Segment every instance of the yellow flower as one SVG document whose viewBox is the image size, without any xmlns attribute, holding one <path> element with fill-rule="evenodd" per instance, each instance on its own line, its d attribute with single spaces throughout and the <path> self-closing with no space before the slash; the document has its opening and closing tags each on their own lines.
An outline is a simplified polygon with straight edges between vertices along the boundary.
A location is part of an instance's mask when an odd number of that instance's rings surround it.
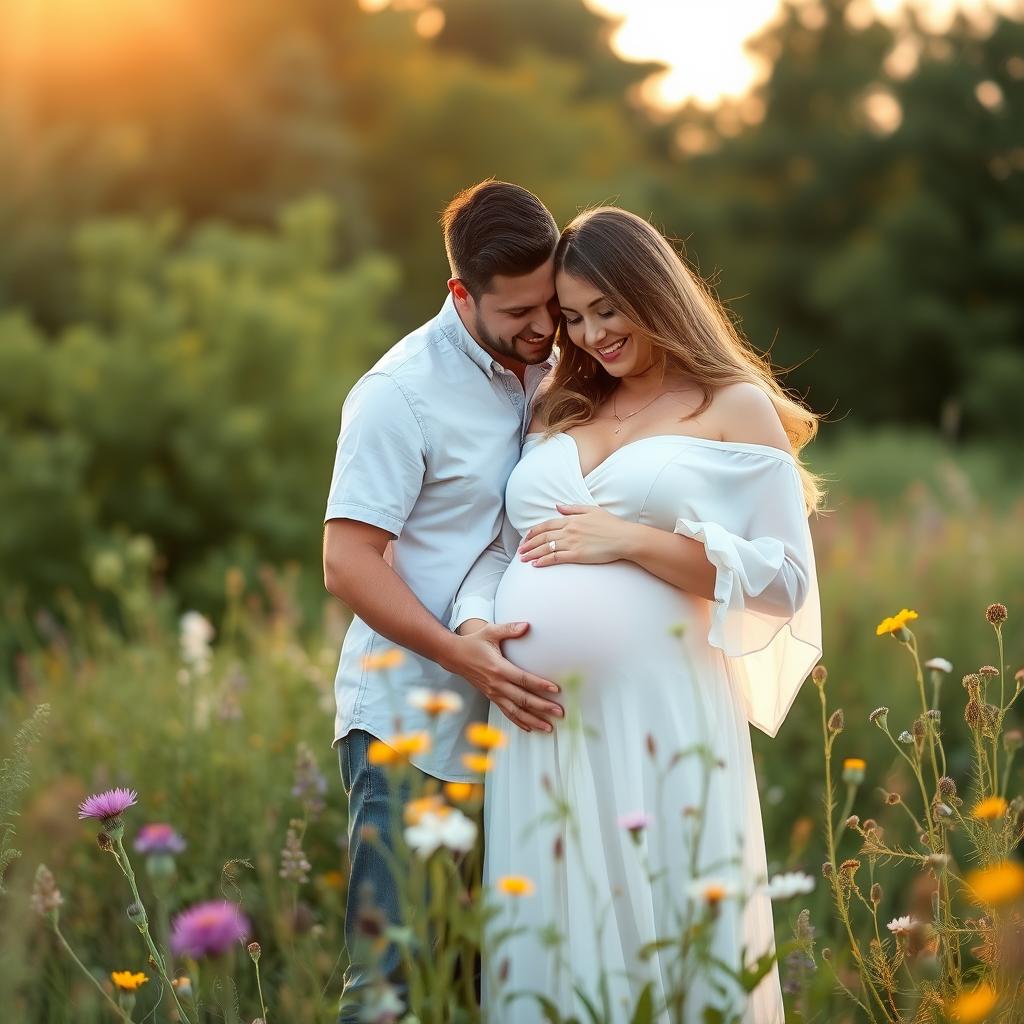
<svg viewBox="0 0 1024 1024">
<path fill-rule="evenodd" d="M 490 770 L 493 766 L 493 760 L 488 755 L 482 754 L 464 754 L 462 757 L 462 762 L 467 769 L 475 773 L 483 774 Z"/>
<path fill-rule="evenodd" d="M 969 1024 L 982 1021 L 988 1016 L 998 1003 L 998 997 L 993 987 L 987 982 L 983 982 L 973 989 L 960 995 L 953 1003 L 950 1010 L 951 1016 L 962 1024 Z"/>
<path fill-rule="evenodd" d="M 972 816 L 980 820 L 993 821 L 1004 816 L 1008 807 L 1008 803 L 1004 798 L 997 796 L 991 796 L 985 798 L 975 805 L 972 811 Z"/>
<path fill-rule="evenodd" d="M 111 973 L 111 977 L 117 989 L 123 992 L 134 992 L 143 984 L 149 981 L 147 976 L 141 972 L 135 973 L 128 971 L 115 971 Z"/>
<path fill-rule="evenodd" d="M 909 621 L 915 620 L 919 617 L 917 612 L 909 609 L 903 608 L 894 616 L 885 618 L 876 628 L 876 635 L 881 636 L 887 633 L 895 633 L 904 628 Z"/>
<path fill-rule="evenodd" d="M 507 744 L 507 738 L 498 728 L 490 726 L 485 723 L 478 722 L 469 724 L 466 729 L 466 736 L 471 744 L 487 749 L 495 749 L 503 747 Z"/>
<path fill-rule="evenodd" d="M 430 736 L 424 732 L 417 733 L 397 734 L 389 738 L 386 742 L 379 740 L 373 740 L 368 749 L 368 761 L 374 765 L 386 765 L 408 760 L 410 756 L 428 752 L 430 748 Z"/>
<path fill-rule="evenodd" d="M 966 875 L 965 880 L 977 902 L 984 905 L 994 907 L 1015 901 L 1024 894 L 1024 867 L 1014 861 L 1004 861 L 986 868 L 978 869 L 970 872 Z"/>
<path fill-rule="evenodd" d="M 319 877 L 324 887 L 341 890 L 345 884 L 345 875 L 339 870 L 332 869 L 325 872 Z"/>
<path fill-rule="evenodd" d="M 461 695 L 454 691 L 448 690 L 435 691 L 427 688 L 417 687 L 409 691 L 407 701 L 410 705 L 424 712 L 433 718 L 446 713 L 456 713 L 462 709 L 463 703 Z"/>
<path fill-rule="evenodd" d="M 450 812 L 451 808 L 447 806 L 439 795 L 434 794 L 410 801 L 404 807 L 404 820 L 407 825 L 416 825 L 425 814 L 430 813 L 442 818 Z"/>
<path fill-rule="evenodd" d="M 404 653 L 399 649 L 393 648 L 376 654 L 368 654 L 363 657 L 361 662 L 362 668 L 371 671 L 385 670 L 397 667 L 404 661 Z"/>
<path fill-rule="evenodd" d="M 515 896 L 527 896 L 532 894 L 535 888 L 533 882 L 528 878 L 521 876 L 505 876 L 498 879 L 497 884 L 497 889 L 504 894 Z"/>
<path fill-rule="evenodd" d="M 478 800 L 482 794 L 482 785 L 465 782 L 449 782 L 444 785 L 444 792 L 451 801 L 458 803 L 467 802 L 471 800 Z"/>
</svg>

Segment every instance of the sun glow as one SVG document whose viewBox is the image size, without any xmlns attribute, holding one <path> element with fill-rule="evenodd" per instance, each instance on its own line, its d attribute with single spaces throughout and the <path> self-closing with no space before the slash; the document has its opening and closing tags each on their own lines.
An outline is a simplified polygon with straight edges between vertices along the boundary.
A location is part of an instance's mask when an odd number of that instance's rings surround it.
<svg viewBox="0 0 1024 1024">
<path fill-rule="evenodd" d="M 643 98 L 654 106 L 672 108 L 691 99 L 704 106 L 714 106 L 724 98 L 742 96 L 763 78 L 768 68 L 745 48 L 745 43 L 780 14 L 782 0 L 722 0 L 718 3 L 701 3 L 696 0 L 584 0 L 593 11 L 622 20 L 612 37 L 613 48 L 625 59 L 663 61 L 669 68 L 643 85 Z M 991 20 L 993 8 L 1019 17 L 1020 0 L 922 0 L 915 5 L 924 24 L 935 32 L 942 31 L 959 11 L 983 21 Z M 878 16 L 895 24 L 907 6 L 906 0 L 858 0 L 850 9 L 850 22 L 869 21 Z M 815 0 L 798 0 L 801 19 L 810 25 L 825 13 Z"/>
<path fill-rule="evenodd" d="M 84 65 L 104 62 L 128 50 L 134 50 L 150 41 L 167 41 L 168 35 L 177 34 L 185 25 L 187 4 L 177 0 L 3 0 L 3 9 L 0 15 L 0 54 L 12 69 L 26 67 Z"/>
</svg>

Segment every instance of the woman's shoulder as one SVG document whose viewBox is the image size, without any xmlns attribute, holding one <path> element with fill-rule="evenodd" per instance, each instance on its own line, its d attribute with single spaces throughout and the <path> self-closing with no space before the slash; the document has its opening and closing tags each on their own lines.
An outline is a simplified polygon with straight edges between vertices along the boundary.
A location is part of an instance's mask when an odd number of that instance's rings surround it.
<svg viewBox="0 0 1024 1024">
<path fill-rule="evenodd" d="M 764 445 L 778 448 L 788 453 L 792 451 L 790 442 L 771 397 L 766 389 L 753 382 L 743 381 L 723 386 L 717 390 L 712 400 L 711 411 L 717 428 L 723 441 Z"/>
</svg>

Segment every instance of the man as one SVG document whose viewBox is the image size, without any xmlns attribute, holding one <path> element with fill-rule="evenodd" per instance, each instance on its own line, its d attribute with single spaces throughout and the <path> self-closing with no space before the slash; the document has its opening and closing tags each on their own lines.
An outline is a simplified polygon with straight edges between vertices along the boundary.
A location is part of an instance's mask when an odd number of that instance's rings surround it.
<svg viewBox="0 0 1024 1024">
<path fill-rule="evenodd" d="M 432 731 L 432 749 L 411 759 L 415 770 L 440 781 L 473 781 L 462 762 L 465 725 L 487 718 L 490 700 L 521 728 L 551 731 L 551 719 L 562 715 L 557 685 L 518 669 L 501 655 L 499 641 L 525 633 L 526 623 L 492 625 L 463 638 L 443 624 L 475 617 L 474 608 L 453 609 L 454 598 L 471 565 L 500 532 L 505 484 L 518 459 L 533 394 L 549 368 L 556 320 L 553 261 L 559 231 L 550 213 L 530 191 L 489 179 L 457 195 L 443 213 L 444 239 L 450 266 L 449 295 L 438 315 L 394 346 L 353 388 L 345 402 L 332 483 L 325 516 L 324 571 L 326 588 L 353 609 L 354 617 L 343 644 L 336 682 L 337 714 L 335 732 L 343 784 L 349 800 L 349 883 L 345 933 L 351 959 L 356 949 L 354 930 L 360 900 L 371 887 L 374 900 L 393 922 L 399 920 L 395 887 L 384 859 L 360 833 L 369 825 L 386 845 L 391 845 L 388 781 L 383 769 L 368 763 L 368 744 L 399 732 Z M 412 687 L 455 690 L 463 699 L 462 710 L 433 722 L 405 701 Z M 366 966 L 353 963 L 346 974 L 343 1007 L 353 1004 L 368 981 Z M 398 647 L 404 656 L 394 668 L 373 670 L 380 654 Z M 398 964 L 397 950 L 390 948 L 379 968 L 389 974 Z"/>
</svg>

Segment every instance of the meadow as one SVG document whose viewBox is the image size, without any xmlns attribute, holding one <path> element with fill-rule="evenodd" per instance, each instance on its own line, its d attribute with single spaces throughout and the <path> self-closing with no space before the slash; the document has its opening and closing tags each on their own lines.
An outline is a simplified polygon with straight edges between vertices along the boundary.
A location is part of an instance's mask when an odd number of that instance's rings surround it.
<svg viewBox="0 0 1024 1024">
<path fill-rule="evenodd" d="M 82 604 L 67 593 L 48 610 L 6 609 L 7 623 L 21 640 L 15 678 L 2 696 L 5 848 L 22 851 L 6 867 L 0 947 L 0 995 L 13 1020 L 46 1024 L 120 1019 L 334 1021 L 343 969 L 346 811 L 331 739 L 334 668 L 347 614 L 335 601 L 311 599 L 316 564 L 223 575 L 223 613 L 212 623 L 177 606 L 174 594 L 161 584 L 157 554 L 145 537 L 126 538 L 119 548 L 98 552 L 89 570 L 110 602 Z M 1022 955 L 1013 877 L 995 909 L 972 909 L 965 871 L 1003 864 L 1020 836 L 1019 768 L 1011 755 L 1020 741 L 1014 674 L 1024 661 L 1016 617 L 1023 607 L 1021 509 L 1012 492 L 982 494 L 985 467 L 911 440 L 895 450 L 918 454 L 903 491 L 857 498 L 836 485 L 832 513 L 813 524 L 825 621 L 827 681 L 808 681 L 778 739 L 754 738 L 771 875 L 799 872 L 796 890 L 774 904 L 789 1020 L 1018 1020 L 1021 1010 L 1010 966 Z M 474 1021 L 480 1013 L 455 964 L 470 962 L 489 912 L 529 892 L 483 893 L 466 888 L 480 847 L 464 838 L 425 857 L 406 849 L 399 867 L 412 894 L 429 872 L 436 898 L 415 908 L 405 943 L 416 984 L 408 1017 L 383 987 L 366 1020 Z M 181 947 L 179 913 L 211 900 L 245 915 L 232 938 L 259 941 L 258 970 L 242 941 L 228 941 L 221 956 Z M 136 790 L 139 802 L 124 811 L 123 857 L 110 849 L 108 822 L 79 821 L 78 807 L 88 796 L 118 787 Z M 429 794 L 419 813 L 444 810 L 476 823 L 480 791 Z M 972 719 L 961 678 L 988 664 L 1001 676 L 981 675 L 978 707 L 999 706 L 998 721 Z M 872 455 L 841 447 L 821 453 L 837 477 Z M 928 878 L 954 876 L 947 903 L 933 903 Z M 426 955 L 436 928 L 443 928 L 451 958 Z M 153 823 L 169 824 L 180 841 L 153 845 Z M 936 790 L 939 776 L 953 779 L 963 806 Z M 133 864 L 146 929 L 123 869 Z M 994 602 L 1009 608 L 1006 624 L 985 622 Z M 825 751 L 831 770 L 832 813 L 826 814 Z M 971 814 L 984 798 L 994 799 L 990 818 Z M 934 657 L 950 663 L 943 671 L 915 667 Z M 635 1021 L 656 1019 L 653 1007 L 637 1006 Z M 935 802 L 946 805 L 956 820 L 940 823 Z M 154 947 L 173 986 L 161 982 Z M 902 609 L 913 609 L 918 618 L 890 619 Z M 938 870 L 928 856 L 949 858 Z M 699 941 L 684 954 L 700 958 Z"/>
</svg>

